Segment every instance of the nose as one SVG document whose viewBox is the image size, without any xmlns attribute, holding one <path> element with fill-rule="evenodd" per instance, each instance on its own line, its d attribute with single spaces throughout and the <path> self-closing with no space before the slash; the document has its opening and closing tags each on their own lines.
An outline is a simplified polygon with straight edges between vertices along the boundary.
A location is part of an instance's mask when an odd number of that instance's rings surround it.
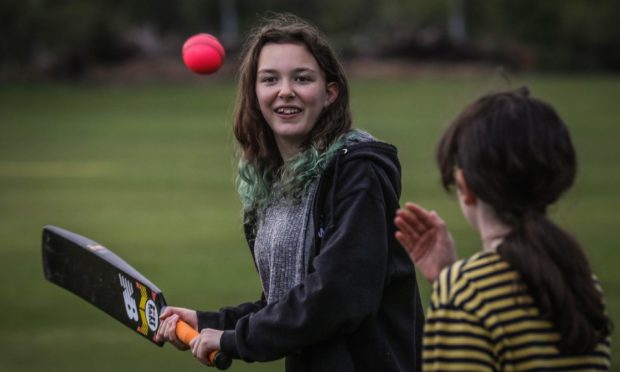
<svg viewBox="0 0 620 372">
<path fill-rule="evenodd" d="M 287 80 L 283 80 L 278 95 L 279 98 L 284 99 L 290 99 L 295 97 L 295 94 L 290 82 Z"/>
</svg>

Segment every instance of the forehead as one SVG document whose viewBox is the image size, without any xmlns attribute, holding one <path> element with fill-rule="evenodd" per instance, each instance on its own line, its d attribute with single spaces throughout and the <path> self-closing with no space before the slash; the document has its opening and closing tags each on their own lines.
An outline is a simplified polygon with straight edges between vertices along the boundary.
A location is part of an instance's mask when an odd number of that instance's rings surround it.
<svg viewBox="0 0 620 372">
<path fill-rule="evenodd" d="M 305 69 L 317 71 L 320 71 L 318 63 L 312 54 L 308 50 L 304 44 L 298 43 L 267 43 L 262 48 L 258 58 L 258 72 L 266 70 L 285 71 Z"/>
</svg>

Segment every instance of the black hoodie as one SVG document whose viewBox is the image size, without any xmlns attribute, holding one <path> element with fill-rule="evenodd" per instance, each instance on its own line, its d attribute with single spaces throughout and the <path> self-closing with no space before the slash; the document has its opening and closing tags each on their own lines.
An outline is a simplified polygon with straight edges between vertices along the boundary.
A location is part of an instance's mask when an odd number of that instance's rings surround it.
<svg viewBox="0 0 620 372">
<path fill-rule="evenodd" d="M 314 246 L 306 278 L 279 301 L 268 305 L 264 299 L 215 312 L 198 312 L 199 329 L 212 328 L 225 330 L 221 340 L 222 351 L 247 361 L 269 361 L 286 357 L 286 372 L 307 371 L 416 371 L 421 369 L 422 330 L 424 321 L 414 267 L 405 251 L 395 239 L 394 217 L 399 204 L 400 190 L 400 167 L 395 146 L 375 141 L 347 145 L 333 158 L 321 177 L 314 203 Z M 253 225 L 245 224 L 246 236 L 253 254 Z"/>
</svg>

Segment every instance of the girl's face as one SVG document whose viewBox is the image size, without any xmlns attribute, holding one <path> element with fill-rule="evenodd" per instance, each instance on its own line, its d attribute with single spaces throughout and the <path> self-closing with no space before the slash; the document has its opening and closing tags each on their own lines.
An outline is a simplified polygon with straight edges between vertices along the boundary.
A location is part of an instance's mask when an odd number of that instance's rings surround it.
<svg viewBox="0 0 620 372">
<path fill-rule="evenodd" d="M 283 159 L 288 160 L 297 154 L 301 145 L 313 128 L 323 110 L 338 97 L 338 85 L 334 82 L 327 83 L 325 77 L 316 60 L 303 44 L 288 43 L 284 44 L 266 43 L 259 54 L 257 70 L 256 93 L 261 112 L 274 134 L 278 148 Z"/>
</svg>

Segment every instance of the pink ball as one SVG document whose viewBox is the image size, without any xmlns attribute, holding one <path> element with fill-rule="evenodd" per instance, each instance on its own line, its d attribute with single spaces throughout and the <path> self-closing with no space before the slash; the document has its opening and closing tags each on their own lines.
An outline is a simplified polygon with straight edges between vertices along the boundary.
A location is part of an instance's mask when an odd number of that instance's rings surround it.
<svg viewBox="0 0 620 372">
<path fill-rule="evenodd" d="M 215 72 L 222 66 L 225 56 L 225 50 L 219 41 L 212 35 L 205 33 L 201 33 L 192 36 L 186 40 L 183 46 L 182 51 L 183 60 L 186 66 L 195 73 L 202 74 L 210 74 Z"/>
</svg>

